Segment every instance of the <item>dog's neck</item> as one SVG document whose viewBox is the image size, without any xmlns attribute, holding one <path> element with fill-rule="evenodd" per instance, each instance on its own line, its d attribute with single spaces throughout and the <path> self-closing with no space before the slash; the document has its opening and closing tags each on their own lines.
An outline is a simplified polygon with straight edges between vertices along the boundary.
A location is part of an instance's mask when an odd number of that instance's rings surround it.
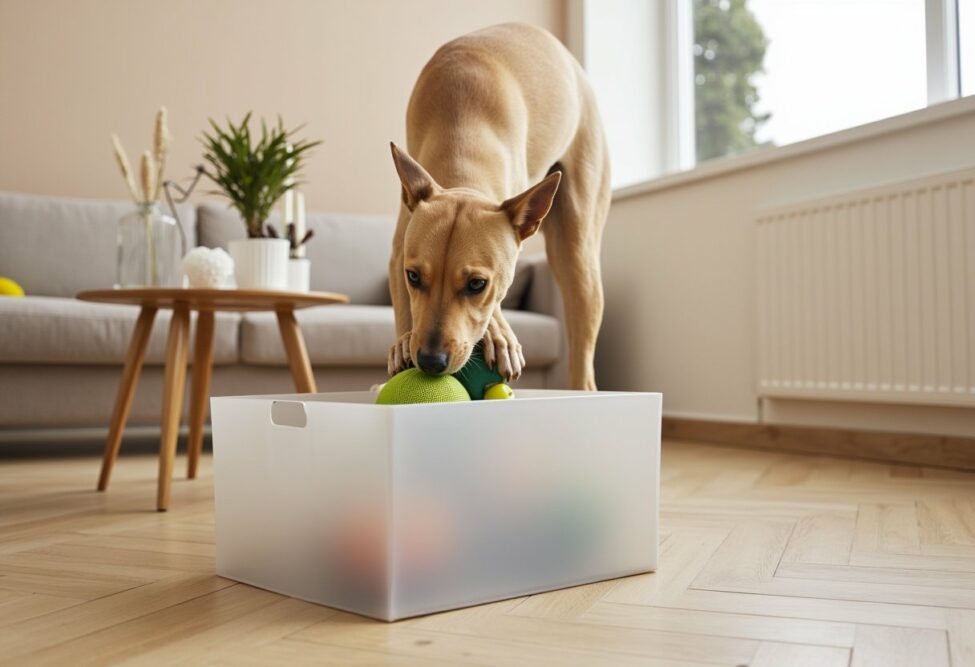
<svg viewBox="0 0 975 667">
<path fill-rule="evenodd" d="M 529 184 L 523 159 L 519 163 L 508 152 L 485 145 L 476 145 L 471 142 L 438 142 L 440 145 L 423 146 L 414 155 L 439 185 L 445 188 L 471 188 L 499 203 L 523 191 Z"/>
</svg>

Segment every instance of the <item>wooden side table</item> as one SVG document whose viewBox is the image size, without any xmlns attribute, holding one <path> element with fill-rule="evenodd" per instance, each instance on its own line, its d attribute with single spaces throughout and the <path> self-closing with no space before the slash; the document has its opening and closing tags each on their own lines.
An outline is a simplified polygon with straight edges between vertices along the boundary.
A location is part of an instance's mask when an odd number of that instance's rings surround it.
<svg viewBox="0 0 975 667">
<path fill-rule="evenodd" d="M 348 297 L 338 293 L 315 292 L 304 293 L 262 290 L 176 288 L 141 288 L 82 291 L 75 296 L 81 300 L 106 303 L 139 305 L 141 309 L 130 342 L 114 407 L 97 489 L 101 492 L 107 488 L 140 374 L 155 315 L 159 309 L 172 309 L 173 313 L 169 329 L 166 354 L 163 397 L 157 507 L 158 511 L 166 511 L 170 501 L 172 471 L 178 437 L 185 383 L 189 341 L 190 312 L 196 310 L 198 314 L 191 385 L 190 428 L 188 447 L 188 478 L 195 479 L 202 443 L 212 369 L 214 318 L 215 311 L 275 311 L 297 393 L 314 393 L 316 387 L 303 337 L 294 315 L 295 309 L 348 302 Z"/>
</svg>

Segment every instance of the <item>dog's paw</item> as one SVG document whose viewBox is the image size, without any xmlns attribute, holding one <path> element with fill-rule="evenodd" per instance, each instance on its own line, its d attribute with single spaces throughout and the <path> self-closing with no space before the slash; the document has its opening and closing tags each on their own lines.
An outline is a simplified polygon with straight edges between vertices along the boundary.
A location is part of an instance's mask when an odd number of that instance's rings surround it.
<svg viewBox="0 0 975 667">
<path fill-rule="evenodd" d="M 388 374 L 391 376 L 412 366 L 413 364 L 410 353 L 410 348 L 411 332 L 407 332 L 400 337 L 390 348 L 387 361 L 387 366 Z"/>
<path fill-rule="evenodd" d="M 488 367 L 493 367 L 509 382 L 516 380 L 520 377 L 525 365 L 522 347 L 514 333 L 503 319 L 493 318 L 489 324 L 483 339 L 483 349 L 485 361 Z"/>
</svg>

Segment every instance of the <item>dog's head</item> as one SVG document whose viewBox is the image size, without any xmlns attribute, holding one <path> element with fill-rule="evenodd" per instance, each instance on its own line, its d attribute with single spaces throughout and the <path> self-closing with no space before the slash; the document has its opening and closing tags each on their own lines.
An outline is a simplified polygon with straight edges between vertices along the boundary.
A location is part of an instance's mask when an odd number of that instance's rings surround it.
<svg viewBox="0 0 975 667">
<path fill-rule="evenodd" d="M 413 326 L 410 347 L 411 357 L 420 369 L 431 374 L 453 374 L 466 364 L 475 345 L 484 335 L 492 314 L 504 297 L 513 280 L 515 265 L 522 242 L 536 233 L 542 220 L 551 208 L 562 172 L 555 172 L 521 194 L 498 204 L 473 189 L 440 187 L 421 165 L 395 146 L 391 145 L 394 163 L 402 184 L 403 202 L 411 215 L 405 234 L 402 272 L 409 294 Z"/>
</svg>

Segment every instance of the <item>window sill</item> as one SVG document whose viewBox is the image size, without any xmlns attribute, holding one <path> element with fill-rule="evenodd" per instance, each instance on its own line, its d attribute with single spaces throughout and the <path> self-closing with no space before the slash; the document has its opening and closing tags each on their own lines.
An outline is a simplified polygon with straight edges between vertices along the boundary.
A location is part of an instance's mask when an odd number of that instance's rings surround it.
<svg viewBox="0 0 975 667">
<path fill-rule="evenodd" d="M 910 112 L 783 146 L 756 149 L 747 153 L 711 160 L 689 170 L 667 174 L 657 178 L 619 188 L 613 191 L 612 200 L 616 202 L 712 178 L 729 173 L 745 170 L 778 161 L 788 159 L 855 142 L 970 113 L 975 113 L 975 94 Z"/>
</svg>

